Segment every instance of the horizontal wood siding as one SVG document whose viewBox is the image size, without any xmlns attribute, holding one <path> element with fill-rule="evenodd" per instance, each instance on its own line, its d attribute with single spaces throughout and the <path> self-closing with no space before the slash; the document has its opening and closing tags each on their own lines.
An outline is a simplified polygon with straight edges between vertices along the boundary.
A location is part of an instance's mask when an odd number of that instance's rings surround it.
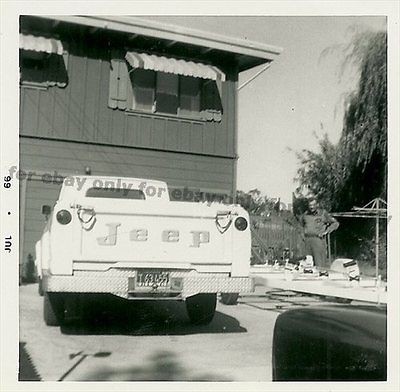
<svg viewBox="0 0 400 392">
<path fill-rule="evenodd" d="M 107 175 L 115 175 L 139 177 L 146 176 L 150 178 L 164 180 L 174 185 L 203 186 L 207 188 L 218 188 L 231 192 L 233 188 L 233 159 L 227 158 L 211 157 L 177 153 L 108 146 L 95 145 L 28 138 L 22 138 L 20 145 L 20 164 L 22 169 L 54 171 L 55 170 L 65 173 L 83 174 L 85 166 L 91 166 L 92 174 Z"/>
<path fill-rule="evenodd" d="M 121 110 L 108 108 L 110 61 L 105 59 L 108 53 L 101 53 L 99 49 L 84 46 L 76 47 L 70 42 L 70 53 L 68 63 L 68 83 L 65 88 L 51 87 L 46 90 L 37 90 L 29 88 L 21 88 L 20 101 L 20 135 L 36 136 L 81 141 L 88 141 L 140 147 L 163 149 L 171 151 L 181 151 L 233 157 L 236 153 L 234 144 L 235 132 L 234 124 L 236 88 L 235 74 L 222 84 L 222 98 L 223 114 L 221 122 L 203 122 L 157 116 L 151 117 L 134 113 L 128 114 Z"/>
</svg>

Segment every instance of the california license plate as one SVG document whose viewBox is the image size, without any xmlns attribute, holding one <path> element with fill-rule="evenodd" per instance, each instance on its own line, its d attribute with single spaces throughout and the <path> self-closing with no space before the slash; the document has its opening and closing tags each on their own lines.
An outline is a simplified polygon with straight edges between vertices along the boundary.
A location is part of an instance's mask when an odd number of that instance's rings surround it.
<svg viewBox="0 0 400 392">
<path fill-rule="evenodd" d="M 149 271 L 144 270 L 140 271 L 137 271 L 137 276 L 136 281 L 137 287 L 169 287 L 170 281 L 169 272 L 161 271 Z"/>
</svg>

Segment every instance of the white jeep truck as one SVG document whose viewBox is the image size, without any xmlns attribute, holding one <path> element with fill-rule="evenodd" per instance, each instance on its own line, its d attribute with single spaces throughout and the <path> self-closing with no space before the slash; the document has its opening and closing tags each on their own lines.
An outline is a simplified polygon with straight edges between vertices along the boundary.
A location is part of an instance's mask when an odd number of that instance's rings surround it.
<svg viewBox="0 0 400 392">
<path fill-rule="evenodd" d="M 238 205 L 228 205 L 220 203 L 198 203 L 170 201 L 167 183 L 146 179 L 88 176 L 65 177 L 58 200 L 53 208 L 43 205 L 42 212 L 47 216 L 47 223 L 41 238 L 36 244 L 36 264 L 39 281 L 39 290 L 44 296 L 44 318 L 47 325 L 59 325 L 73 305 L 67 303 L 72 298 L 82 301 L 86 296 L 94 294 L 110 294 L 130 300 L 155 299 L 185 300 L 189 318 L 194 323 L 208 324 L 212 319 L 216 308 L 217 293 L 222 293 L 228 301 L 237 298 L 237 293 L 254 291 L 253 279 L 249 277 L 251 245 L 249 217 L 246 211 Z"/>
</svg>

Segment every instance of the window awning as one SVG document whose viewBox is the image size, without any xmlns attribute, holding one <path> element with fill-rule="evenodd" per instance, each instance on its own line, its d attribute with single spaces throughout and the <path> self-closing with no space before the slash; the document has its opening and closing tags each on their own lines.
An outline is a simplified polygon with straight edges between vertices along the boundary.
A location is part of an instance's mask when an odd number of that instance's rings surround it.
<svg viewBox="0 0 400 392">
<path fill-rule="evenodd" d="M 43 52 L 51 54 L 63 55 L 64 50 L 61 41 L 57 40 L 58 39 L 39 37 L 38 36 L 19 34 L 20 39 L 19 48 L 23 50 L 33 51 L 38 52 Z"/>
<path fill-rule="evenodd" d="M 143 53 L 131 52 L 127 52 L 125 58 L 130 65 L 134 68 L 139 68 L 143 69 L 176 74 L 178 75 L 189 76 L 197 78 L 208 79 L 213 80 L 218 82 L 225 81 L 225 74 L 215 66 L 208 65 L 201 63 L 179 59 L 169 58 L 162 56 L 150 55 Z"/>
</svg>

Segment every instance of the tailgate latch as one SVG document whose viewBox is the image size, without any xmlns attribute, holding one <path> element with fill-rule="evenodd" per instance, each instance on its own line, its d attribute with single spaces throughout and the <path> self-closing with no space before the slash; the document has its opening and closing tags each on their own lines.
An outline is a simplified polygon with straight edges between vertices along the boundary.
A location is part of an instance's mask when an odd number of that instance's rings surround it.
<svg viewBox="0 0 400 392">
<path fill-rule="evenodd" d="M 216 220 L 215 220 L 217 228 L 221 234 L 222 234 L 227 231 L 231 224 L 233 219 L 231 211 L 218 211 L 216 216 Z"/>
<path fill-rule="evenodd" d="M 81 223 L 83 229 L 87 230 L 91 230 L 94 225 L 96 221 L 96 214 L 94 208 L 89 206 L 76 205 L 78 218 Z"/>
</svg>

